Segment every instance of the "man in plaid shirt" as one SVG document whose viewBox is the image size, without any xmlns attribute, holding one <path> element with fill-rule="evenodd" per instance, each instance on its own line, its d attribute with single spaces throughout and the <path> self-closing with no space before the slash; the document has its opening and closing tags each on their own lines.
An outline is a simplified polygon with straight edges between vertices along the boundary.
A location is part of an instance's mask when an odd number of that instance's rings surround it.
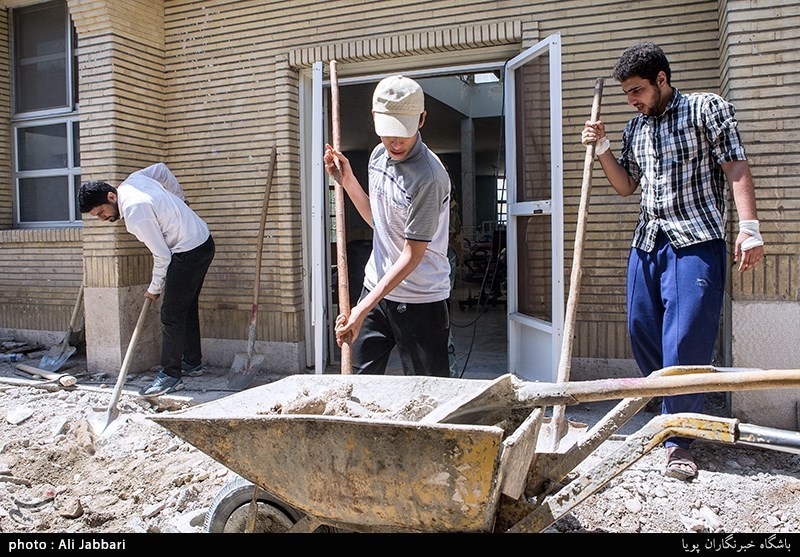
<svg viewBox="0 0 800 557">
<path fill-rule="evenodd" d="M 739 220 L 734 256 L 739 272 L 752 270 L 765 256 L 759 229 L 752 176 L 738 132 L 732 104 L 712 93 L 683 94 L 670 84 L 671 72 L 665 53 L 653 43 L 639 43 L 625 50 L 615 65 L 612 76 L 619 81 L 629 103 L 640 113 L 625 126 L 619 159 L 613 157 L 602 121 L 587 121 L 581 137 L 583 145 L 596 144 L 596 154 L 611 185 L 624 198 L 641 187 L 640 213 L 632 242 L 627 274 L 627 298 L 628 326 L 634 358 L 644 376 L 664 367 L 679 365 L 708 365 L 712 358 L 722 306 L 726 275 L 725 214 L 725 181 L 731 186 Z M 673 437 L 664 442 L 668 453 L 666 475 L 690 481 L 698 471 L 690 451 L 691 439 Z M 663 397 L 662 413 L 703 412 L 703 393 Z"/>
</svg>

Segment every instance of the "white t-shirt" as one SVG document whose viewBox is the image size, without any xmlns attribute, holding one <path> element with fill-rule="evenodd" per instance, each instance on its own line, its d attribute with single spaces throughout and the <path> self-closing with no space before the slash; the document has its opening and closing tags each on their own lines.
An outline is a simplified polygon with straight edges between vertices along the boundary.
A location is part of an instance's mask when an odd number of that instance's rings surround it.
<svg viewBox="0 0 800 557">
<path fill-rule="evenodd" d="M 387 155 L 385 148 L 381 143 L 374 149 L 369 161 L 369 197 L 373 223 L 373 250 L 365 269 L 364 285 L 371 291 L 401 255 L 406 240 L 427 241 L 428 245 L 418 266 L 396 287 L 385 298 L 395 302 L 426 303 L 444 300 L 450 296 L 449 263 L 447 256 L 449 225 L 450 180 L 446 170 L 440 160 L 422 141 L 419 135 L 417 141 L 405 159 L 396 162 Z"/>
<path fill-rule="evenodd" d="M 180 253 L 189 251 L 203 244 L 208 238 L 210 234 L 207 224 L 183 201 L 183 192 L 174 176 L 162 162 L 132 174 L 117 188 L 117 196 L 120 213 L 127 230 L 148 247 L 153 255 L 154 261 L 151 282 L 147 291 L 157 295 L 162 292 L 167 270 L 173 253 Z"/>
</svg>

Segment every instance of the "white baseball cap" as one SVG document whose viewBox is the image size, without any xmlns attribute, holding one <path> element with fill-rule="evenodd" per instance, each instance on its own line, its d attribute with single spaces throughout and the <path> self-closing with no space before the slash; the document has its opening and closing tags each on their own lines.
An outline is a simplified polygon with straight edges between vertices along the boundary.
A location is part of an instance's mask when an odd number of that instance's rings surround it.
<svg viewBox="0 0 800 557">
<path fill-rule="evenodd" d="M 373 94 L 373 108 L 375 130 L 378 136 L 389 137 L 410 137 L 415 136 L 419 128 L 419 122 L 420 116 L 424 110 L 424 92 L 418 83 L 412 79 L 399 75 L 395 76 L 388 77 L 379 82 Z"/>
</svg>

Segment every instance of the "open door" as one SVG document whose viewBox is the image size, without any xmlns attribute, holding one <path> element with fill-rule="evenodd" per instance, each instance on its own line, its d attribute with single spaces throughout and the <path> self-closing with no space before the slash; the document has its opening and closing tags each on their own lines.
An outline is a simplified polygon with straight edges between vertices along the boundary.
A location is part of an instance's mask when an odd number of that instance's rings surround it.
<svg viewBox="0 0 800 557">
<path fill-rule="evenodd" d="M 320 60 L 312 65 L 312 96 L 311 142 L 310 146 L 311 158 L 311 245 L 312 251 L 311 274 L 312 323 L 314 346 L 314 369 L 316 374 L 324 374 L 328 363 L 328 328 L 329 288 L 330 253 L 326 225 L 329 211 L 326 179 L 327 175 L 324 170 L 322 161 L 324 153 L 325 133 L 325 124 L 323 104 L 323 64 Z"/>
<path fill-rule="evenodd" d="M 561 46 L 559 34 L 554 34 L 509 61 L 505 70 L 505 100 L 506 168 L 508 211 L 507 242 L 507 266 L 509 371 L 531 380 L 552 381 L 556 379 L 562 342 L 564 313 L 564 298 L 562 164 Z"/>
</svg>

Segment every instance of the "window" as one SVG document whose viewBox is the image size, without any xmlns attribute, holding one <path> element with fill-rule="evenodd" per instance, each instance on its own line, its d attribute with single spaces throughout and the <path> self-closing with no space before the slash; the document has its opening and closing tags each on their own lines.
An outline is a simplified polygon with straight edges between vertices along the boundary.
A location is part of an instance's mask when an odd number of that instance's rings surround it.
<svg viewBox="0 0 800 557">
<path fill-rule="evenodd" d="M 21 227 L 73 226 L 81 222 L 81 217 L 76 201 L 77 187 L 80 182 L 79 129 L 77 95 L 77 37 L 68 13 L 66 1 L 60 0 L 16 9 L 12 18 L 13 110 L 12 123 L 15 224 Z"/>
</svg>

